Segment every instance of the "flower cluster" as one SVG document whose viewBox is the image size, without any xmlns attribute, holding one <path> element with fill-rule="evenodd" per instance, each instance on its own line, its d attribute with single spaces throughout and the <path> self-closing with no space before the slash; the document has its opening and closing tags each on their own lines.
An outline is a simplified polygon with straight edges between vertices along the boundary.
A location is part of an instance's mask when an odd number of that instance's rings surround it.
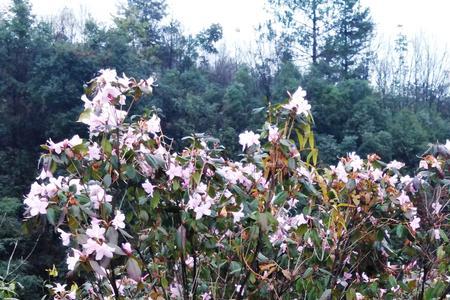
<svg viewBox="0 0 450 300">
<path fill-rule="evenodd" d="M 245 131 L 237 138 L 246 153 L 241 161 L 226 159 L 214 139 L 196 134 L 186 138 L 190 143 L 180 153 L 172 150 L 172 141 L 164 135 L 157 112 L 149 111 L 139 117 L 127 118 L 131 106 L 143 96 L 152 92 L 153 78 L 137 81 L 108 69 L 91 81 L 82 98 L 85 108 L 79 120 L 89 126 L 89 138 L 75 136 L 57 143 L 49 139 L 44 149 L 41 172 L 25 198 L 25 214 L 29 225 L 51 223 L 67 251 L 67 271 L 82 285 L 66 289 L 66 285 L 57 283 L 49 289 L 55 299 L 136 299 L 140 298 L 205 299 L 283 298 L 285 294 L 295 298 L 319 299 L 346 297 L 350 299 L 405 298 L 425 294 L 438 298 L 450 290 L 446 274 L 449 263 L 450 244 L 447 236 L 448 218 L 448 146 L 434 146 L 424 155 L 414 176 L 404 175 L 404 164 L 395 160 L 385 165 L 374 153 L 364 158 L 350 152 L 332 167 L 317 168 L 318 153 L 311 128 L 312 118 L 305 92 L 300 87 L 286 103 L 268 107 L 268 121 L 259 132 Z"/>
</svg>

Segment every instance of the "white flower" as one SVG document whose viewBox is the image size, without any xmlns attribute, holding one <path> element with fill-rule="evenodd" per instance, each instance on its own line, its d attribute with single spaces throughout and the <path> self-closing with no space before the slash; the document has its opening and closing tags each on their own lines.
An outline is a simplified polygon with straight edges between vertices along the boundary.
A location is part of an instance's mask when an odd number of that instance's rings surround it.
<svg viewBox="0 0 450 300">
<path fill-rule="evenodd" d="M 383 171 L 377 168 L 378 169 L 373 170 L 371 174 L 372 174 L 373 179 L 376 181 L 382 178 L 383 172 Z"/>
<path fill-rule="evenodd" d="M 296 216 L 291 219 L 292 222 L 295 227 L 299 227 L 300 226 L 308 223 L 308 222 L 305 218 L 302 212 L 301 214 Z"/>
<path fill-rule="evenodd" d="M 446 140 L 446 142 L 444 146 L 446 147 L 449 152 L 450 150 L 450 140 Z"/>
<path fill-rule="evenodd" d="M 56 293 L 61 293 L 65 292 L 65 290 L 66 284 L 61 285 L 60 283 L 56 283 L 56 286 L 51 289 Z"/>
<path fill-rule="evenodd" d="M 402 191 L 400 196 L 396 198 L 398 199 L 396 200 L 399 200 L 399 204 L 402 206 L 408 203 L 410 203 L 410 199 L 408 195 L 404 192 L 406 191 Z"/>
<path fill-rule="evenodd" d="M 311 108 L 311 105 L 303 98 L 306 96 L 306 92 L 300 87 L 299 87 L 296 92 L 292 95 L 291 96 L 289 104 L 283 105 L 283 109 L 284 108 L 288 110 L 295 110 L 296 114 L 298 115 L 303 114 L 307 116 Z"/>
<path fill-rule="evenodd" d="M 338 167 L 332 166 L 330 168 L 336 175 L 338 179 L 345 183 L 349 182 L 348 181 L 348 175 L 345 169 L 345 167 L 342 162 L 339 162 L 337 166 Z"/>
<path fill-rule="evenodd" d="M 109 246 L 105 243 L 102 243 L 96 250 L 96 254 L 95 259 L 97 260 L 101 260 L 104 256 L 107 257 L 111 258 L 113 257 L 113 253 L 115 250 L 115 248 Z"/>
<path fill-rule="evenodd" d="M 206 292 L 202 294 L 201 297 L 202 300 L 211 300 L 212 298 L 210 293 Z"/>
<path fill-rule="evenodd" d="M 175 177 L 182 177 L 182 167 L 177 165 L 173 163 L 171 163 L 169 168 L 166 172 L 166 173 L 169 177 L 170 181 L 171 180 Z"/>
<path fill-rule="evenodd" d="M 125 215 L 118 210 L 116 210 L 116 214 L 112 222 L 112 224 L 116 230 L 119 228 L 125 228 L 125 222 L 124 224 L 125 216 Z"/>
<path fill-rule="evenodd" d="M 419 164 L 419 168 L 428 169 L 428 162 L 425 160 L 421 160 Z"/>
<path fill-rule="evenodd" d="M 441 210 L 442 206 L 439 202 L 436 201 L 435 203 L 431 203 L 433 204 L 431 205 L 434 210 L 433 211 L 434 214 L 439 214 L 440 210 Z"/>
<path fill-rule="evenodd" d="M 420 224 L 419 224 L 421 219 L 418 217 L 414 217 L 414 218 L 410 223 L 410 225 L 413 230 L 414 231 L 419 228 L 420 228 Z"/>
<path fill-rule="evenodd" d="M 68 256 L 66 260 L 66 262 L 68 266 L 68 270 L 74 271 L 76 263 L 78 262 L 81 255 L 81 252 L 78 250 L 73 248 L 72 251 L 73 249 L 74 256 Z"/>
<path fill-rule="evenodd" d="M 190 256 L 185 260 L 185 264 L 186 264 L 188 268 L 193 268 L 194 266 L 194 258 L 191 256 Z"/>
<path fill-rule="evenodd" d="M 233 218 L 233 223 L 236 223 L 240 221 L 244 216 L 243 210 L 243 206 L 241 203 L 240 210 L 237 212 L 232 212 Z"/>
<path fill-rule="evenodd" d="M 70 139 L 68 143 L 69 147 L 71 147 L 71 148 L 79 145 L 83 143 L 83 140 L 77 135 L 74 136 Z"/>
<path fill-rule="evenodd" d="M 71 243 L 70 242 L 71 233 L 67 233 L 59 228 L 57 230 L 60 234 L 60 239 L 62 240 L 62 244 L 65 246 L 67 246 Z"/>
<path fill-rule="evenodd" d="M 105 256 L 111 258 L 113 255 L 113 251 L 114 253 L 115 249 L 116 248 L 110 247 L 105 243 L 104 242 L 100 244 L 96 241 L 90 238 L 89 238 L 86 243 L 82 245 L 88 255 L 92 254 L 95 250 L 96 253 L 95 260 L 100 260 Z"/>
<path fill-rule="evenodd" d="M 143 182 L 142 186 L 147 194 L 151 197 L 153 196 L 154 186 L 150 183 L 148 179 L 146 179 L 144 183 Z"/>
<path fill-rule="evenodd" d="M 138 85 L 139 85 L 141 89 L 144 94 L 148 94 L 152 93 L 152 86 L 155 81 L 156 80 L 152 77 L 149 77 L 149 78 L 145 80 L 141 80 Z"/>
<path fill-rule="evenodd" d="M 147 127 L 147 131 L 150 133 L 155 134 L 161 131 L 160 122 L 160 118 L 155 114 L 153 114 L 151 118 L 146 122 Z"/>
<path fill-rule="evenodd" d="M 36 196 L 32 196 L 34 197 L 29 197 L 24 200 L 24 203 L 29 206 L 30 210 L 30 214 L 31 216 L 35 216 L 39 214 L 46 214 L 47 212 L 46 207 L 47 209 L 48 204 L 47 200 L 44 198 L 40 198 Z"/>
<path fill-rule="evenodd" d="M 194 212 L 196 213 L 196 220 L 198 220 L 202 218 L 204 214 L 205 215 L 210 216 L 211 214 L 211 203 L 207 202 L 194 208 Z"/>
<path fill-rule="evenodd" d="M 433 230 L 434 236 L 434 238 L 437 240 L 441 239 L 440 238 L 440 231 L 439 229 L 435 229 Z"/>
<path fill-rule="evenodd" d="M 170 298 L 173 299 L 181 299 L 182 295 L 182 288 L 181 284 L 177 283 L 178 282 L 173 282 L 169 287 Z"/>
<path fill-rule="evenodd" d="M 348 153 L 348 157 L 350 158 L 350 166 L 352 167 L 353 171 L 356 171 L 362 168 L 363 164 L 363 160 L 359 157 L 361 156 L 356 155 L 355 152 L 350 152 L 352 153 Z"/>
<path fill-rule="evenodd" d="M 101 74 L 101 75 L 97 77 L 97 82 L 104 83 L 108 83 L 115 82 L 117 79 L 117 74 L 116 70 L 112 69 L 102 69 L 99 71 Z"/>
<path fill-rule="evenodd" d="M 87 229 L 86 232 L 87 235 L 92 238 L 100 240 L 104 240 L 105 239 L 104 237 L 105 229 L 98 226 L 100 225 L 96 224 L 92 224 L 92 227 Z"/>
<path fill-rule="evenodd" d="M 269 129 L 268 138 L 269 142 L 274 143 L 279 139 L 280 135 L 278 131 L 278 128 L 274 125 L 270 125 L 268 129 Z"/>
<path fill-rule="evenodd" d="M 251 131 L 247 131 L 247 129 L 245 132 L 240 134 L 239 137 L 239 145 L 240 143 L 243 147 L 243 150 L 246 150 L 244 149 L 253 145 L 259 145 L 260 143 L 259 139 L 260 135 L 255 133 Z"/>
<path fill-rule="evenodd" d="M 405 166 L 405 164 L 401 162 L 399 162 L 395 160 L 391 161 L 391 162 L 387 164 L 387 168 L 394 169 L 400 169 Z"/>
<path fill-rule="evenodd" d="M 97 143 L 95 141 L 94 144 L 88 147 L 88 152 L 89 160 L 99 160 L 101 158 L 100 155 L 101 152 L 99 147 Z"/>
</svg>

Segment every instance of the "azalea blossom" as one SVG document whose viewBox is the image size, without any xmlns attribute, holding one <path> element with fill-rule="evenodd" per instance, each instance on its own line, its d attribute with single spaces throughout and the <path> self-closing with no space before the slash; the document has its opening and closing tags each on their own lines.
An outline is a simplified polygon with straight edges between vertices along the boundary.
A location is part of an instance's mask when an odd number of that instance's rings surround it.
<svg viewBox="0 0 450 300">
<path fill-rule="evenodd" d="M 66 284 L 61 285 L 60 283 L 55 283 L 56 286 L 51 289 L 56 293 L 60 293 L 65 292 L 65 287 L 68 285 Z"/>
<path fill-rule="evenodd" d="M 387 168 L 394 169 L 400 169 L 405 166 L 405 164 L 401 162 L 399 162 L 395 160 L 391 161 L 391 162 L 387 164 Z"/>
<path fill-rule="evenodd" d="M 92 238 L 100 240 L 104 240 L 105 238 L 104 239 L 105 228 L 101 228 L 98 224 L 92 224 L 92 227 L 87 229 L 86 232 L 87 235 Z"/>
<path fill-rule="evenodd" d="M 412 231 L 416 231 L 416 229 L 420 228 L 420 220 L 422 220 L 418 217 L 414 217 L 414 219 L 409 223 L 411 227 L 414 230 Z"/>
<path fill-rule="evenodd" d="M 60 239 L 62 240 L 62 244 L 65 246 L 67 246 L 71 243 L 70 242 L 71 233 L 67 233 L 61 229 L 59 227 L 57 230 L 60 234 Z"/>
<path fill-rule="evenodd" d="M 35 216 L 39 214 L 46 214 L 47 212 L 48 203 L 47 199 L 35 196 L 33 197 L 29 197 L 24 200 L 24 203 L 29 206 L 30 210 L 30 216 Z"/>
<path fill-rule="evenodd" d="M 91 144 L 88 148 L 88 154 L 89 160 L 98 160 L 101 158 L 100 153 L 101 155 L 101 150 L 97 143 L 95 141 L 92 146 Z"/>
<path fill-rule="evenodd" d="M 122 249 L 127 255 L 131 255 L 132 253 L 132 251 L 131 244 L 127 242 L 128 243 L 122 243 Z"/>
<path fill-rule="evenodd" d="M 116 214 L 112 222 L 112 224 L 116 230 L 119 228 L 123 229 L 125 226 L 124 219 L 125 221 L 125 215 L 118 210 L 116 210 Z"/>
<path fill-rule="evenodd" d="M 95 260 L 100 260 L 104 257 L 107 257 L 112 258 L 115 248 L 109 246 L 104 242 L 99 243 L 93 239 L 89 238 L 86 243 L 82 245 L 88 255 L 92 254 L 94 252 L 96 253 L 95 258 Z"/>
<path fill-rule="evenodd" d="M 396 200 L 399 200 L 399 204 L 402 206 L 406 204 L 411 202 L 409 196 L 404 192 L 406 191 L 402 191 L 400 196 L 396 198 L 398 199 Z"/>
<path fill-rule="evenodd" d="M 74 271 L 76 263 L 79 261 L 81 254 L 81 252 L 80 251 L 76 249 L 72 249 L 74 255 L 72 256 L 68 256 L 66 260 L 68 270 Z"/>
<path fill-rule="evenodd" d="M 192 256 L 188 256 L 189 257 L 185 260 L 185 264 L 189 267 L 187 268 L 193 268 L 194 266 L 194 258 Z"/>
<path fill-rule="evenodd" d="M 155 134 L 161 131 L 160 122 L 160 118 L 155 114 L 153 114 L 151 118 L 146 122 L 147 130 L 150 133 Z"/>
<path fill-rule="evenodd" d="M 166 172 L 166 173 L 169 177 L 170 181 L 171 180 L 175 177 L 182 177 L 182 167 L 173 163 L 171 163 L 169 168 Z"/>
<path fill-rule="evenodd" d="M 268 138 L 269 142 L 274 143 L 280 138 L 280 135 L 278 129 L 275 125 L 270 125 L 268 129 L 269 133 L 268 134 Z"/>
<path fill-rule="evenodd" d="M 233 218 L 233 223 L 235 223 L 240 222 L 240 221 L 244 216 L 243 210 L 243 206 L 241 203 L 240 210 L 236 212 L 232 212 Z"/>
<path fill-rule="evenodd" d="M 251 131 L 247 131 L 247 129 L 245 132 L 240 134 L 239 137 L 239 144 L 243 146 L 243 150 L 246 150 L 244 149 L 250 147 L 253 145 L 260 145 L 260 143 L 259 139 L 260 135 L 255 133 Z"/>
<path fill-rule="evenodd" d="M 73 147 L 77 146 L 83 143 L 83 141 L 78 135 L 74 135 L 68 142 L 68 146 L 72 148 Z"/>
<path fill-rule="evenodd" d="M 146 179 L 144 183 L 143 182 L 142 186 L 147 194 L 151 197 L 153 196 L 154 186 L 150 183 L 148 179 Z"/>
<path fill-rule="evenodd" d="M 282 107 L 288 110 L 293 110 L 297 113 L 295 114 L 298 115 L 302 114 L 306 116 L 308 115 L 311 108 L 311 105 L 304 98 L 306 95 L 306 93 L 300 86 L 293 95 L 291 95 L 289 103 L 285 105 Z"/>
<path fill-rule="evenodd" d="M 207 202 L 206 202 L 194 208 L 194 212 L 196 213 L 196 220 L 197 220 L 201 219 L 204 215 L 211 216 L 211 212 L 212 212 L 210 208 L 211 208 L 211 203 Z"/>
</svg>

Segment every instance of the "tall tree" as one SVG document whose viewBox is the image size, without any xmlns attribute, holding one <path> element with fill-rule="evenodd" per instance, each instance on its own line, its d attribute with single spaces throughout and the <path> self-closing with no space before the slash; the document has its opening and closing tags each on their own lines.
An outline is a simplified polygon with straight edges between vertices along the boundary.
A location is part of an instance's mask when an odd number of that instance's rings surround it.
<svg viewBox="0 0 450 300">
<path fill-rule="evenodd" d="M 329 76 L 338 80 L 351 78 L 368 79 L 369 74 L 368 65 L 369 48 L 374 26 L 371 18 L 369 9 L 362 7 L 360 0 L 338 0 L 333 2 L 335 13 L 334 19 L 332 22 L 334 30 L 333 34 L 326 37 L 327 41 L 323 52 L 322 59 L 328 69 Z"/>
<path fill-rule="evenodd" d="M 279 56 L 285 59 L 290 57 L 296 60 L 308 63 L 317 64 L 328 36 L 332 31 L 334 25 L 331 21 L 331 17 L 333 12 L 333 6 L 330 1 L 324 0 L 268 0 L 277 21 L 283 26 L 279 36 L 280 40 Z M 269 23 L 272 35 L 278 26 Z"/>
</svg>

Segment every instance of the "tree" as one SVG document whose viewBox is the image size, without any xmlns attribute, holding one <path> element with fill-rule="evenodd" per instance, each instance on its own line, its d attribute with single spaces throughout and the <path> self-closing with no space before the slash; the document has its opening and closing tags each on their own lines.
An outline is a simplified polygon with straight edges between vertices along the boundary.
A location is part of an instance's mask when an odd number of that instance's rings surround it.
<svg viewBox="0 0 450 300">
<path fill-rule="evenodd" d="M 370 16 L 369 8 L 363 8 L 359 0 L 341 0 L 339 1 L 333 1 L 336 11 L 335 18 L 333 21 L 333 34 L 327 37 L 322 57 L 322 63 L 324 63 L 325 72 L 329 78 L 336 80 L 347 79 L 351 78 L 368 79 L 369 75 L 368 65 L 369 57 L 369 48 L 374 26 Z"/>
<path fill-rule="evenodd" d="M 322 55 L 323 47 L 325 46 L 327 38 L 333 30 L 334 25 L 331 21 L 333 12 L 333 7 L 328 0 L 268 0 L 272 8 L 272 12 L 275 16 L 277 21 L 282 25 L 282 30 L 279 44 L 282 48 L 278 50 L 279 56 L 284 59 L 294 58 L 294 60 L 299 60 L 308 64 L 316 65 Z M 278 26 L 269 22 L 270 31 L 275 34 L 275 29 Z"/>
</svg>

